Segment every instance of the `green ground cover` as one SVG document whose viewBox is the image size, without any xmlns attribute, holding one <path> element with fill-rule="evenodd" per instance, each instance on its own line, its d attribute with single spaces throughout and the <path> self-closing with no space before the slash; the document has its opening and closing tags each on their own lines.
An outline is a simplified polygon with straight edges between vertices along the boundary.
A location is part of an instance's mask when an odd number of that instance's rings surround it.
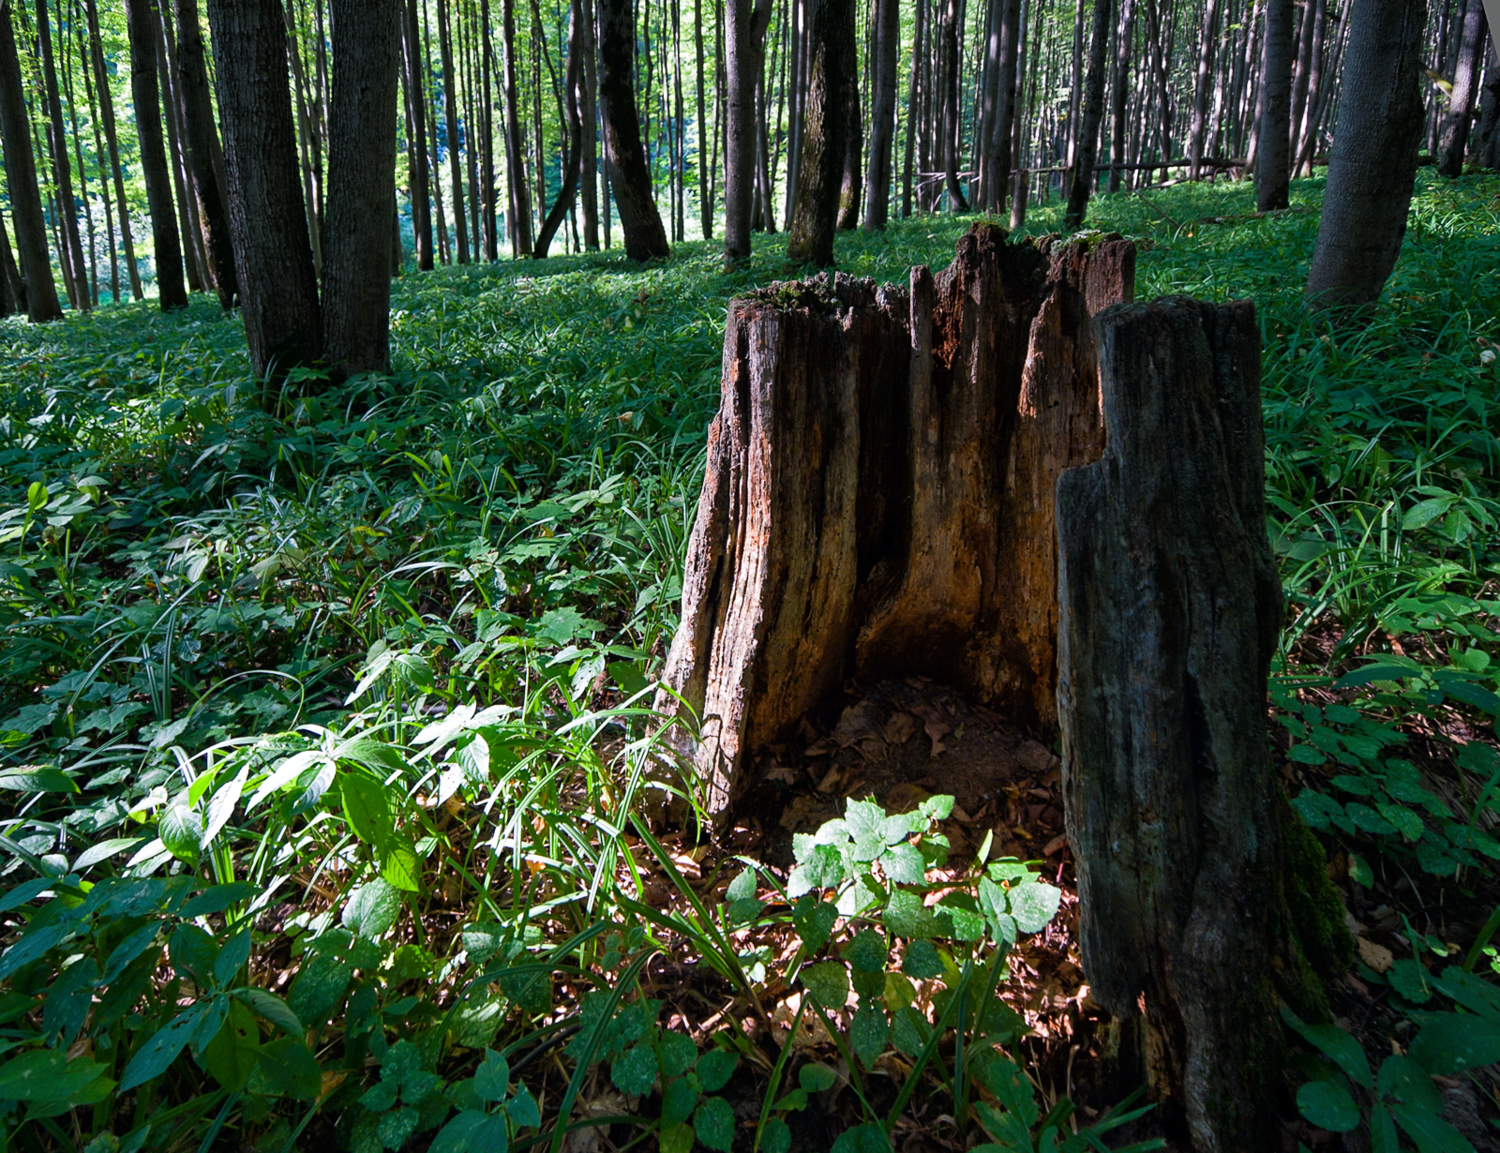
<svg viewBox="0 0 1500 1153">
<path fill-rule="evenodd" d="M 664 266 L 640 269 L 611 254 L 405 275 L 394 290 L 395 373 L 268 405 L 248 371 L 241 327 L 202 298 L 176 317 L 131 304 L 35 329 L 11 319 L 0 330 L 0 780 L 11 802 L 0 830 L 9 950 L 0 956 L 0 1125 L 21 1147 L 210 1148 L 230 1133 L 259 1149 L 295 1148 L 325 1130 L 362 1152 L 438 1138 L 434 1148 L 564 1147 L 560 1117 L 636 1116 L 614 1128 L 670 1149 L 786 1148 L 833 1065 L 783 1066 L 736 1025 L 700 1045 L 668 1026 L 641 975 L 653 957 L 691 955 L 753 1019 L 787 1003 L 765 942 L 789 932 L 810 1004 L 843 1003 L 851 973 L 861 1008 L 829 1041 L 857 1126 L 836 1149 L 879 1148 L 924 1076 L 959 1103 L 985 1088 L 983 1129 L 1005 1149 L 1047 1125 L 1005 1058 L 965 1063 L 954 1033 L 1014 1042 L 1020 1028 L 999 1002 L 1007 944 L 1046 925 L 1058 903 L 1023 865 L 964 866 L 977 903 L 938 927 L 862 905 L 859 869 L 830 879 L 847 897 L 835 914 L 767 871 L 711 854 L 703 868 L 730 888 L 690 883 L 681 854 L 637 826 L 650 684 L 676 621 L 681 562 L 697 498 L 728 298 L 754 283 L 796 275 L 779 260 L 780 237 L 759 237 L 754 273 L 723 276 L 714 247 L 687 243 Z M 1337 332 L 1305 315 L 1301 302 L 1323 181 L 1294 184 L 1292 211 L 1257 219 L 1249 187 L 1219 183 L 1098 199 L 1093 222 L 1141 241 L 1137 294 L 1254 299 L 1263 326 L 1268 502 L 1290 608 L 1272 687 L 1288 793 L 1328 850 L 1364 936 L 1358 980 L 1387 988 L 1397 1023 L 1453 1002 L 1500 1020 L 1491 985 L 1472 991 L 1494 921 L 1500 762 L 1494 751 L 1500 600 L 1500 178 L 1441 181 L 1424 169 L 1400 266 L 1369 325 Z M 894 280 L 915 263 L 946 264 L 969 218 L 933 217 L 838 241 L 842 271 Z M 883 865 L 891 892 L 920 893 L 943 854 L 939 807 L 909 819 L 925 858 Z M 1347 1119 L 1338 1069 L 1312 1073 L 1311 1117 L 1335 1129 Z M 1371 947 L 1395 909 L 1408 952 L 1387 965 Z M 889 1038 L 909 1072 L 889 1093 L 871 1080 Z M 643 902 L 646 873 L 667 880 L 666 906 Z M 1056 205 L 1032 210 L 1031 233 L 1056 226 Z M 765 1101 L 747 1120 L 730 1102 Z"/>
</svg>

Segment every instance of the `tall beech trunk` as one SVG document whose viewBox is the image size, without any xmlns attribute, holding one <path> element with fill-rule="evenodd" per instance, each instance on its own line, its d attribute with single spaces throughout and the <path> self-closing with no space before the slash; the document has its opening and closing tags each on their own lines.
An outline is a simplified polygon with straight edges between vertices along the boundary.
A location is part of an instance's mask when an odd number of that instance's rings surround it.
<svg viewBox="0 0 1500 1153">
<path fill-rule="evenodd" d="M 722 818 L 754 782 L 751 755 L 795 729 L 802 716 L 853 675 L 865 683 L 906 673 L 929 675 L 1004 709 L 1021 724 L 1054 725 L 1057 613 L 1052 495 L 1061 469 L 1097 459 L 1103 447 L 1090 315 L 1133 294 L 1134 249 L 1128 242 L 1005 244 L 1003 229 L 980 224 L 960 239 L 956 261 L 944 272 L 913 269 L 909 292 L 839 275 L 760 291 L 731 304 L 725 338 L 720 411 L 709 432 L 709 461 L 689 546 L 681 618 L 662 680 L 703 722 L 700 741 L 674 734 L 705 786 L 709 810 Z M 655 707 L 672 716 L 683 708 L 677 697 L 663 691 Z"/>
<path fill-rule="evenodd" d="M 869 152 L 865 196 L 864 228 L 868 231 L 884 230 L 889 220 L 892 186 L 897 84 L 898 85 L 900 25 L 899 0 L 875 0 L 875 44 L 874 59 L 871 65 L 873 106 L 869 131 Z"/>
<path fill-rule="evenodd" d="M 121 241 L 134 300 L 141 300 L 144 294 L 135 255 L 134 242 L 129 216 L 119 155 L 118 140 L 113 102 L 102 46 L 95 0 L 86 0 L 85 8 L 89 34 L 91 63 L 99 104 L 99 111 L 109 152 L 109 160 L 120 226 Z"/>
<path fill-rule="evenodd" d="M 847 112 L 855 55 L 854 0 L 813 0 L 808 43 L 810 74 L 803 119 L 795 201 L 789 224 L 788 259 L 824 267 L 831 265 L 849 128 Z"/>
<path fill-rule="evenodd" d="M 402 45 L 402 22 L 406 19 L 408 43 L 416 41 L 412 10 L 397 0 L 332 0 L 333 62 L 322 296 L 323 355 L 337 377 L 389 369 L 390 249 L 382 242 L 395 204 L 396 104 Z M 431 236 L 427 238 L 430 268 Z M 417 153 L 426 151 L 419 139 Z M 418 88 L 416 104 L 423 104 Z"/>
<path fill-rule="evenodd" d="M 196 0 L 176 0 L 179 81 L 182 93 L 187 158 L 205 227 L 205 254 L 209 273 L 222 306 L 226 311 L 233 307 L 238 290 L 226 192 L 220 179 L 220 164 L 216 163 L 218 143 L 205 60 L 205 49 Z"/>
<path fill-rule="evenodd" d="M 415 0 L 401 4 L 400 37 L 399 43 L 401 75 L 410 135 L 408 142 L 409 169 L 409 194 L 417 262 L 419 270 L 430 271 L 434 266 L 434 249 L 428 159 L 426 149 L 427 128 L 426 117 L 425 82 Z M 383 17 L 373 10 L 370 16 L 378 25 Z M 328 245 L 325 238 L 325 263 Z M 376 7 L 385 0 L 375 0 Z M 380 80 L 371 80 L 378 86 Z"/>
<path fill-rule="evenodd" d="M 570 28 L 564 85 L 566 124 L 569 135 L 561 186 L 555 201 L 543 222 L 535 241 L 532 256 L 537 259 L 545 259 L 552 239 L 576 201 L 583 149 L 582 145 L 583 127 L 578 98 L 578 90 L 582 77 L 584 15 L 581 0 L 572 0 L 570 7 Z"/>
<path fill-rule="evenodd" d="M 941 114 L 938 119 L 942 134 L 939 147 L 950 212 L 967 212 L 969 207 L 958 174 L 959 155 L 958 147 L 960 108 L 959 92 L 961 63 L 959 45 L 961 26 L 961 0 L 946 0 L 946 17 L 940 22 L 941 40 L 940 83 Z M 851 36 L 851 60 L 854 58 Z"/>
<path fill-rule="evenodd" d="M 1449 178 L 1461 175 L 1471 132 L 1476 101 L 1479 91 L 1487 29 L 1484 8 L 1480 0 L 1471 0 L 1464 13 L 1459 49 L 1448 112 L 1443 122 L 1439 142 L 1438 171 Z"/>
<path fill-rule="evenodd" d="M 279 0 L 206 0 L 215 57 L 215 76 L 224 145 L 229 205 L 244 323 L 253 370 L 259 377 L 315 362 L 321 353 L 320 312 L 309 231 L 299 179 L 297 146 L 287 71 L 287 38 Z M 381 226 L 379 246 L 389 253 L 389 240 Z M 394 218 L 394 206 L 383 216 L 386 222 Z"/>
<path fill-rule="evenodd" d="M 447 0 L 439 0 L 437 9 L 439 37 L 439 55 L 443 76 L 442 90 L 455 226 L 456 259 L 459 264 L 470 263 L 470 253 L 465 208 L 462 151 L 458 112 L 459 86 L 455 70 Z"/>
<path fill-rule="evenodd" d="M 861 165 L 862 158 L 863 134 L 860 95 L 857 79 L 851 76 L 847 89 L 847 108 L 844 132 L 845 146 L 836 225 L 839 230 L 852 230 L 858 226 L 863 188 Z"/>
<path fill-rule="evenodd" d="M 1003 0 L 992 35 L 997 38 L 994 87 L 994 112 L 989 140 L 985 153 L 985 174 L 982 182 L 984 210 L 997 214 L 1005 205 L 1013 160 L 1012 146 L 1017 108 L 1016 89 L 1020 34 L 1021 0 Z"/>
<path fill-rule="evenodd" d="M 1101 461 L 1063 473 L 1057 488 L 1058 583 L 1060 604 L 1058 693 L 1067 831 L 1078 867 L 1082 963 L 1095 998 L 1116 1016 L 1133 1022 L 1143 1002 L 1148 1076 L 1169 1130 L 1185 1123 L 1193 1150 L 1262 1153 L 1281 1148 L 1277 1111 L 1283 1065 L 1278 996 L 1307 1013 L 1317 996 L 1309 960 L 1347 963 L 1347 948 L 1330 933 L 1311 939 L 1312 903 L 1336 909 L 1317 849 L 1314 875 L 1306 876 L 1282 842 L 1308 836 L 1285 801 L 1265 743 L 1266 683 L 1281 621 L 1280 585 L 1266 529 L 1258 326 L 1251 303 L 1213 304 L 1167 297 L 1149 304 L 1111 309 L 1095 321 L 1106 445 Z"/>
<path fill-rule="evenodd" d="M 725 7 L 726 111 L 724 259 L 726 266 L 742 265 L 751 258 L 751 222 L 758 137 L 756 90 L 764 63 L 764 40 L 772 15 L 772 0 L 727 0 Z"/>
<path fill-rule="evenodd" d="M 1316 247 L 1305 294 L 1312 305 L 1361 308 L 1377 300 L 1399 254 L 1414 185 L 1423 116 L 1420 92 L 1422 35 L 1426 17 L 1426 0 L 1353 0 L 1347 17 L 1351 22 L 1340 102 Z"/>
<path fill-rule="evenodd" d="M 1265 42 L 1262 78 L 1262 112 L 1259 126 L 1255 172 L 1257 210 L 1263 212 L 1280 210 L 1289 207 L 1289 187 L 1291 168 L 1291 75 L 1294 50 L 1293 29 L 1295 14 L 1293 0 L 1267 0 L 1265 20 Z M 1355 78 L 1345 75 L 1344 84 L 1359 83 Z"/>
<path fill-rule="evenodd" d="M 69 273 L 68 294 L 75 308 L 88 312 L 92 304 L 77 217 L 77 205 L 73 189 L 67 137 L 63 115 L 53 51 L 50 24 L 45 0 L 36 0 L 38 42 L 40 46 L 47 120 L 47 137 L 55 174 L 58 208 L 57 221 L 62 245 L 68 258 L 64 261 L 65 276 Z"/>
<path fill-rule="evenodd" d="M 583 81 L 580 96 L 580 114 L 583 126 L 581 172 L 583 231 L 584 248 L 588 251 L 597 251 L 600 246 L 600 203 L 598 133 L 597 78 L 598 61 L 595 32 L 596 20 L 594 0 L 583 0 L 582 54 L 583 58 Z M 704 238 L 711 238 L 711 227 L 705 225 Z M 711 196 L 707 211 L 712 211 Z"/>
<path fill-rule="evenodd" d="M 1113 0 L 1095 0 L 1088 67 L 1086 75 L 1078 150 L 1069 190 L 1065 219 L 1066 226 L 1074 230 L 1082 226 L 1095 176 L 1095 165 L 1103 116 L 1106 71 L 1108 67 L 1109 50 L 1113 37 Z"/>
<path fill-rule="evenodd" d="M 155 16 L 148 0 L 126 0 L 127 27 L 130 45 L 132 90 L 141 163 L 152 223 L 159 302 L 162 311 L 186 307 L 187 299 L 178 226 L 175 215 L 158 88 L 157 33 Z M 222 63 L 219 70 L 221 76 L 225 70 Z"/>
<path fill-rule="evenodd" d="M 27 315 L 34 324 L 60 319 L 63 313 L 57 292 L 32 143 L 31 130 L 9 2 L 0 0 L 0 136 L 3 140 L 6 175 L 25 290 Z"/>
<path fill-rule="evenodd" d="M 660 216 L 652 195 L 652 182 L 643 145 L 634 89 L 635 34 L 631 0 L 599 0 L 600 22 L 600 91 L 605 107 L 606 134 L 611 169 L 610 179 L 623 230 L 626 255 L 636 261 L 670 256 L 670 250 Z"/>
<path fill-rule="evenodd" d="M 3 213 L 0 213 L 0 316 L 9 316 L 25 310 L 24 291 L 11 249 L 8 231 L 4 221 Z"/>
<path fill-rule="evenodd" d="M 1120 190 L 1123 174 L 1119 165 L 1126 163 L 1127 102 L 1130 94 L 1128 86 L 1134 28 L 1136 0 L 1122 0 L 1122 6 L 1111 93 L 1111 136 L 1110 159 L 1112 167 L 1109 172 L 1107 190 L 1112 193 Z"/>
<path fill-rule="evenodd" d="M 524 144 L 521 129 L 519 95 L 516 72 L 514 0 L 502 0 L 502 30 L 505 143 L 508 198 L 507 228 L 511 238 L 513 256 L 518 257 L 530 253 L 532 246 L 531 223 L 532 219 L 525 167 Z"/>
</svg>

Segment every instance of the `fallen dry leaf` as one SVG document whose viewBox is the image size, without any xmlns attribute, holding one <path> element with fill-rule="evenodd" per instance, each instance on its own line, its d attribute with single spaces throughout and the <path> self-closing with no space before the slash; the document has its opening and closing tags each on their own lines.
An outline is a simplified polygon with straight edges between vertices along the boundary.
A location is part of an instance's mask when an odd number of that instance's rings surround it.
<svg viewBox="0 0 1500 1153">
<path fill-rule="evenodd" d="M 1363 937 L 1358 937 L 1356 941 L 1358 952 L 1362 960 L 1373 970 L 1382 974 L 1390 970 L 1394 962 L 1394 956 L 1390 949 L 1373 942 Z"/>
<path fill-rule="evenodd" d="M 915 717 L 907 712 L 901 711 L 895 713 L 888 719 L 883 728 L 883 737 L 887 744 L 897 746 L 904 744 L 916 730 L 917 722 Z"/>
</svg>

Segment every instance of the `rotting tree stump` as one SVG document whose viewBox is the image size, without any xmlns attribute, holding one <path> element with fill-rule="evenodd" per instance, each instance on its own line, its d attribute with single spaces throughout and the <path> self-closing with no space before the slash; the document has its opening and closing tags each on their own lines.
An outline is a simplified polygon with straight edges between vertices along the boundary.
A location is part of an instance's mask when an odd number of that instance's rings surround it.
<svg viewBox="0 0 1500 1153">
<path fill-rule="evenodd" d="M 906 290 L 840 275 L 763 289 L 730 305 L 724 348 L 721 408 L 709 431 L 708 463 L 685 570 L 682 619 L 668 658 L 657 708 L 670 716 L 689 709 L 701 722 L 696 738 L 682 728 L 673 738 L 700 778 L 709 811 L 720 816 L 749 789 L 751 753 L 783 736 L 850 676 L 867 684 L 895 674 L 921 674 L 951 685 L 1039 730 L 1055 727 L 1057 607 L 1053 507 L 1055 483 L 1064 470 L 1099 458 L 1104 442 L 1090 317 L 1133 296 L 1134 247 L 1126 241 L 1007 243 L 1003 229 L 980 224 L 961 238 L 954 263 L 937 275 L 916 267 Z"/>
<path fill-rule="evenodd" d="M 914 268 L 907 290 L 839 276 L 761 290 L 729 307 L 720 411 L 710 430 L 707 468 L 684 577 L 682 622 L 671 647 L 656 708 L 690 722 L 667 729 L 720 820 L 752 784 L 752 754 L 788 735 L 803 717 L 847 685 L 917 673 L 951 685 L 1040 735 L 1061 731 L 1067 827 L 1080 882 L 1082 964 L 1096 999 L 1116 1017 L 1120 1063 L 1146 1075 L 1168 1131 L 1197 1150 L 1271 1150 L 1279 1140 L 1272 1109 L 1279 1066 L 1278 995 L 1304 1013 L 1327 1014 L 1318 978 L 1337 972 L 1349 949 L 1338 899 L 1323 870 L 1323 852 L 1286 803 L 1269 761 L 1263 722 L 1267 674 L 1282 607 L 1265 525 L 1259 338 L 1252 306 L 1173 299 L 1133 306 L 1134 249 L 1126 241 L 1007 243 L 1002 229 L 978 225 L 960 240 L 954 264 L 937 275 Z"/>
<path fill-rule="evenodd" d="M 1283 890 L 1280 795 L 1264 736 L 1267 676 L 1281 622 L 1282 598 L 1266 530 L 1259 329 L 1249 302 L 1217 306 L 1179 297 L 1105 311 L 1096 322 L 1107 446 L 1101 461 L 1064 473 L 1057 488 L 1060 620 L 1058 701 L 1067 828 L 1078 873 L 1082 962 L 1094 998 L 1118 1018 L 1131 1019 L 1144 1006 L 1146 1073 L 1156 1096 L 1176 1101 L 1195 1150 L 1253 1150 L 1277 1147 L 1273 1089 L 1281 1074 L 1276 982 L 1295 985 L 1298 952 Z"/>
</svg>

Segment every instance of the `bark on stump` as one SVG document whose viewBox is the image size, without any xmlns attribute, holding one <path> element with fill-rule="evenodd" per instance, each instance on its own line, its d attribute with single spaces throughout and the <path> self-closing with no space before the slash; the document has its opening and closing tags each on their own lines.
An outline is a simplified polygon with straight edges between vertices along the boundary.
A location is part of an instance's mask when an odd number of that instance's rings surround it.
<svg viewBox="0 0 1500 1153">
<path fill-rule="evenodd" d="M 1265 524 L 1259 333 L 1251 304 L 1216 305 L 1173 298 L 1104 312 L 1096 322 L 1107 446 L 1101 461 L 1063 474 L 1058 486 L 1060 714 L 1067 827 L 1079 874 L 1081 959 L 1094 997 L 1117 1017 L 1133 1018 L 1143 995 L 1152 1093 L 1180 1102 L 1194 1149 L 1253 1150 L 1275 1147 L 1279 1131 L 1268 1111 L 1280 1072 L 1275 981 L 1289 948 L 1276 782 L 1263 735 L 1267 673 L 1281 620 L 1281 596 Z"/>
<path fill-rule="evenodd" d="M 839 276 L 767 288 L 730 305 L 724 350 L 721 409 L 710 429 L 708 464 L 685 571 L 682 621 L 669 655 L 657 707 L 670 716 L 686 710 L 701 720 L 698 740 L 680 728 L 671 734 L 705 787 L 708 810 L 720 816 L 748 789 L 750 753 L 781 738 L 851 675 L 866 683 L 910 672 L 948 683 L 1038 729 L 1055 726 L 1057 607 L 1052 494 L 1062 470 L 1097 459 L 1104 445 L 1090 316 L 1133 295 L 1134 248 L 1127 242 L 1007 244 L 1003 229 L 980 224 L 961 238 L 953 265 L 937 275 L 914 268 L 908 290 Z"/>
</svg>

